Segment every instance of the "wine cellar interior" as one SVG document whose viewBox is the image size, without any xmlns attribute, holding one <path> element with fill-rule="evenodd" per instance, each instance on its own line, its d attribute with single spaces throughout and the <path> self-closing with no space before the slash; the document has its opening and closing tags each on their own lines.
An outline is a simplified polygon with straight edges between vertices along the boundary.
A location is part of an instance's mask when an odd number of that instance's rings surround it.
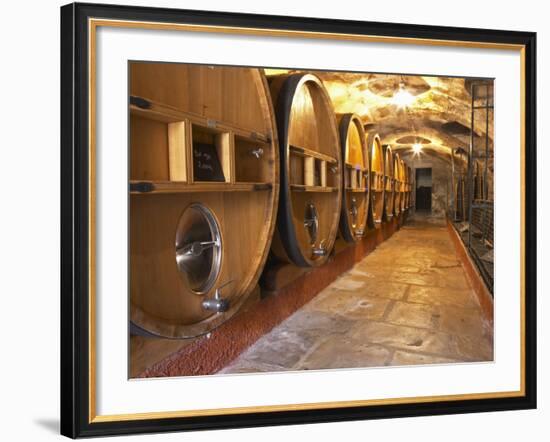
<svg viewBox="0 0 550 442">
<path fill-rule="evenodd" d="M 272 69 L 147 62 L 129 63 L 129 378 L 160 377 L 486 361 L 493 361 L 493 260 L 494 81 L 487 79 Z"/>
</svg>

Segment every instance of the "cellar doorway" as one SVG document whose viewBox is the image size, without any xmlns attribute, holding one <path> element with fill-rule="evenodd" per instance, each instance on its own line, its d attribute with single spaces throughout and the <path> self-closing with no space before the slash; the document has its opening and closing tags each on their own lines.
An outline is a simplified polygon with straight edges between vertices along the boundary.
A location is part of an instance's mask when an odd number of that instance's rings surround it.
<svg viewBox="0 0 550 442">
<path fill-rule="evenodd" d="M 431 213 L 432 182 L 432 168 L 416 168 L 416 211 L 420 212 L 424 212 Z"/>
</svg>

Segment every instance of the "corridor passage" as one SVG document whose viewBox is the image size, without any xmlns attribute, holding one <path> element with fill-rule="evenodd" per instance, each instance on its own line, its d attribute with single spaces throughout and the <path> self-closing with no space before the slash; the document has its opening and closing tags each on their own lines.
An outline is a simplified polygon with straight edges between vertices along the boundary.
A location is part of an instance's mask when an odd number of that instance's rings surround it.
<svg viewBox="0 0 550 442">
<path fill-rule="evenodd" d="M 485 361 L 493 360 L 493 333 L 483 318 L 481 309 L 467 281 L 465 273 L 456 256 L 455 249 L 445 225 L 441 222 L 419 219 L 410 221 L 388 240 L 321 292 L 311 301 L 250 347 L 220 373 L 236 373 L 364 367 Z"/>
</svg>

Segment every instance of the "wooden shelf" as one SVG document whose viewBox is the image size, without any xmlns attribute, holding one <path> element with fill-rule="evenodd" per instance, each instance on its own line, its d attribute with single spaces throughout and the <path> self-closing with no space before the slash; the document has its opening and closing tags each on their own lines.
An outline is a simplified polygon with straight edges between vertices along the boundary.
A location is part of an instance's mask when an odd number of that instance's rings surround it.
<svg viewBox="0 0 550 442">
<path fill-rule="evenodd" d="M 298 146 L 290 145 L 289 150 L 291 153 L 305 157 L 312 157 L 326 162 L 332 164 L 337 163 L 337 159 L 319 152 L 302 147 Z"/>
<path fill-rule="evenodd" d="M 214 182 L 197 182 L 190 184 L 183 182 L 159 181 L 141 181 L 131 180 L 129 185 L 130 193 L 134 195 L 139 194 L 181 193 L 204 192 L 244 192 L 268 190 L 272 190 L 272 185 L 268 183 L 236 183 Z"/>
<path fill-rule="evenodd" d="M 171 123 L 185 121 L 187 120 L 194 124 L 222 132 L 232 132 L 236 135 L 263 143 L 270 143 L 271 139 L 269 135 L 256 132 L 246 128 L 236 126 L 226 122 L 210 119 L 195 113 L 183 111 L 168 105 L 158 103 L 148 99 L 140 97 L 131 97 L 131 101 L 129 106 L 131 115 L 134 115 L 149 119 L 166 123 Z"/>
<path fill-rule="evenodd" d="M 297 192 L 307 192 L 328 193 L 337 191 L 337 188 L 333 187 L 315 186 L 310 186 L 295 184 L 291 184 L 290 189 Z"/>
<path fill-rule="evenodd" d="M 366 192 L 367 190 L 367 188 L 351 188 L 347 187 L 349 188 L 344 189 L 349 192 L 358 193 Z"/>
</svg>

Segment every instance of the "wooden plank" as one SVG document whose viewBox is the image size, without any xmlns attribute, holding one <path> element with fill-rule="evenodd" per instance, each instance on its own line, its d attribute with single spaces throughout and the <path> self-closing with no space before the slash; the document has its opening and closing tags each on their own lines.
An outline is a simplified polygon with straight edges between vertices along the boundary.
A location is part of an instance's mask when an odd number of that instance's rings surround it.
<svg viewBox="0 0 550 442">
<path fill-rule="evenodd" d="M 194 182 L 193 151 L 192 128 L 192 123 L 188 120 L 186 120 L 186 128 L 185 128 L 187 136 L 185 142 L 186 153 L 187 171 L 187 182 Z"/>
<path fill-rule="evenodd" d="M 320 165 L 320 172 L 321 182 L 321 186 L 326 187 L 327 185 L 327 162 L 323 160 L 321 160 Z"/>
<path fill-rule="evenodd" d="M 350 178 L 350 186 L 353 190 L 354 189 L 358 187 L 358 171 L 355 169 L 351 169 Z"/>
<path fill-rule="evenodd" d="M 270 174 L 271 166 L 270 158 L 271 154 L 271 146 L 259 141 L 238 136 L 234 138 L 234 155 L 233 164 L 235 176 L 235 182 L 264 182 L 266 178 Z M 304 172 L 301 170 L 300 175 Z"/>
<path fill-rule="evenodd" d="M 183 122 L 168 123 L 169 165 L 169 175 L 171 181 L 186 182 L 187 180 L 187 168 L 186 133 L 186 121 L 181 121 Z"/>
<path fill-rule="evenodd" d="M 328 193 L 337 191 L 337 188 L 333 187 L 315 186 L 301 185 L 295 184 L 291 184 L 290 186 L 291 190 L 299 192 L 309 192 Z"/>
<path fill-rule="evenodd" d="M 130 178 L 136 180 L 144 180 L 148 181 L 159 180 L 169 180 L 168 132 L 166 123 L 139 117 L 132 114 L 130 121 Z"/>
<path fill-rule="evenodd" d="M 234 152 L 234 134 L 230 132 L 226 132 L 216 135 L 216 148 L 225 178 L 225 181 L 229 183 L 235 183 Z"/>
<path fill-rule="evenodd" d="M 315 159 L 312 157 L 305 157 L 304 160 L 304 182 L 305 186 L 314 186 L 315 184 Z"/>
<path fill-rule="evenodd" d="M 223 121 L 206 118 L 193 112 L 185 111 L 147 99 L 145 100 L 150 103 L 150 107 L 146 109 L 130 104 L 130 114 L 144 118 L 166 123 L 178 122 L 179 121 L 188 120 L 192 123 L 205 127 L 209 127 L 221 131 L 231 131 L 241 136 L 260 141 L 265 143 L 269 143 L 271 137 L 267 134 L 261 133 L 246 127 L 237 126 L 233 124 Z"/>
<path fill-rule="evenodd" d="M 319 159 L 331 164 L 337 163 L 337 159 L 328 155 L 306 148 L 301 146 L 289 145 L 289 151 L 294 154 L 306 157 L 311 157 Z"/>
<path fill-rule="evenodd" d="M 273 187 L 271 183 L 235 183 L 235 184 L 219 182 L 204 182 L 189 184 L 181 182 L 165 181 L 144 181 L 130 180 L 130 193 L 133 195 L 141 195 L 165 193 L 219 192 L 247 192 L 269 190 Z"/>
</svg>

